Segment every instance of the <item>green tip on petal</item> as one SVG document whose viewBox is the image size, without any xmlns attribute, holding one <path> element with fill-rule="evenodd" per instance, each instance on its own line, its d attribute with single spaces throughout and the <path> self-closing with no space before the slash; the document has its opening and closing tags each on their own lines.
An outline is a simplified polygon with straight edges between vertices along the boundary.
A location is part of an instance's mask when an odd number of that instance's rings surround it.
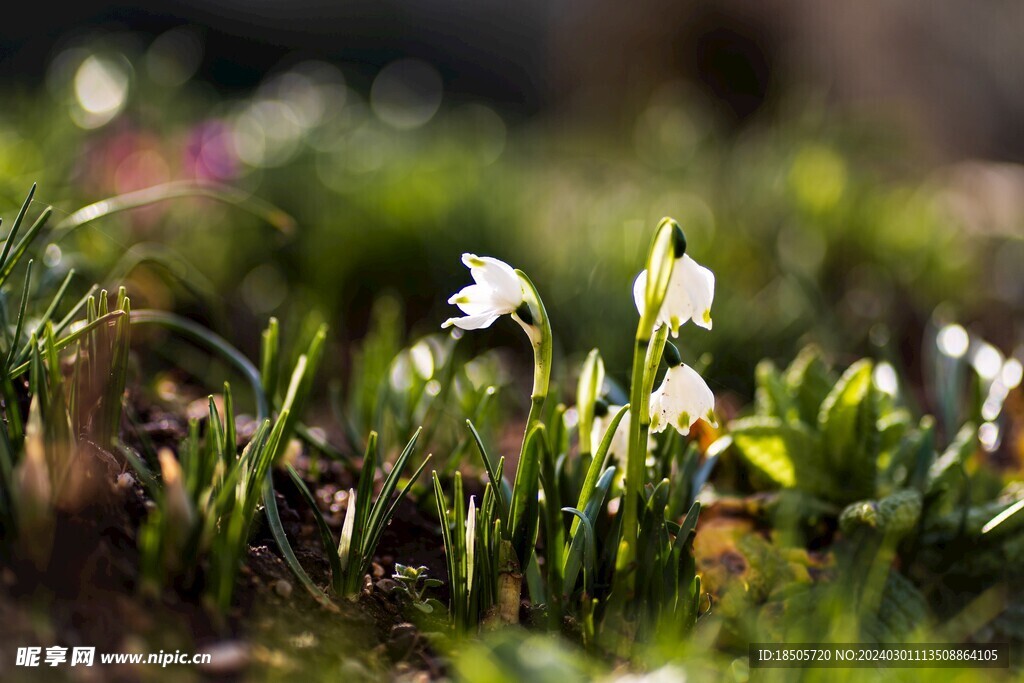
<svg viewBox="0 0 1024 683">
<path fill-rule="evenodd" d="M 466 258 L 466 262 L 472 267 L 483 267 L 486 265 L 484 261 L 476 256 L 473 256 Z"/>
<path fill-rule="evenodd" d="M 712 320 L 711 317 L 710 310 L 708 309 L 704 311 L 703 316 L 703 320 L 706 324 L 710 324 Z"/>
</svg>

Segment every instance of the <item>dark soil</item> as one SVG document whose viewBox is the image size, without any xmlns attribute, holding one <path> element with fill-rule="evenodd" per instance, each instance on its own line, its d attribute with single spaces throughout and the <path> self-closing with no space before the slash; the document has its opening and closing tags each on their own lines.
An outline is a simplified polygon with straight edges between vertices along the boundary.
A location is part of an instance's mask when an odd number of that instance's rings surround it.
<svg viewBox="0 0 1024 683">
<path fill-rule="evenodd" d="M 139 589 L 138 529 L 147 512 L 147 495 L 125 465 L 109 453 L 86 449 L 78 454 L 95 484 L 90 499 L 57 514 L 51 527 L 30 535 L 22 533 L 12 555 L 0 560 L 0 680 L 88 680 L 123 681 L 204 678 L 239 680 L 251 678 L 377 680 L 391 678 L 428 679 L 443 675 L 443 666 L 408 616 L 389 580 L 397 557 L 407 564 L 428 566 L 432 576 L 444 577 L 444 557 L 439 528 L 409 500 L 402 503 L 380 543 L 372 577 L 356 600 L 333 598 L 331 608 L 322 606 L 302 588 L 283 562 L 265 527 L 258 526 L 236 584 L 233 606 L 225 616 L 202 607 L 201 575 L 189 585 L 173 585 L 157 596 L 143 596 Z M 312 516 L 287 476 L 276 476 L 280 516 L 297 557 L 314 582 L 326 589 L 330 582 L 329 565 Z M 135 448 L 176 447 L 186 432 L 186 419 L 135 396 L 127 413 L 124 438 Z M 336 504 L 336 493 L 354 485 L 349 471 L 340 463 L 319 460 L 317 482 L 309 479 L 310 457 L 304 453 L 294 460 L 338 538 L 345 508 Z M 16 667 L 17 647 L 96 647 L 95 667 Z M 100 665 L 100 653 L 161 652 L 214 652 L 211 666 Z"/>
</svg>

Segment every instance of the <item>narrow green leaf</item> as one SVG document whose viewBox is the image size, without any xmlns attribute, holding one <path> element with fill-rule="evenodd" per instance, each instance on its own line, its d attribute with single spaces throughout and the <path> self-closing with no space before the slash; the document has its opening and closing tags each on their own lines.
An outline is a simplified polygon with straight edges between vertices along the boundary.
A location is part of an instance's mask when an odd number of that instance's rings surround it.
<svg viewBox="0 0 1024 683">
<path fill-rule="evenodd" d="M 4 269 L 13 246 L 15 239 L 29 207 L 33 200 L 37 186 L 34 182 L 18 214 L 13 223 L 10 231 L 5 240 L 3 250 L 0 254 L 0 270 Z"/>
<path fill-rule="evenodd" d="M 589 467 L 580 492 L 576 507 L 578 509 L 585 509 L 588 502 L 593 493 L 598 480 L 601 474 L 608 466 L 609 452 L 616 431 L 625 414 L 630 409 L 628 404 L 619 409 L 610 422 L 606 431 Z M 571 533 L 575 534 L 579 522 L 574 518 L 571 527 Z"/>
<path fill-rule="evenodd" d="M 342 595 L 341 582 L 343 570 L 338 551 L 335 545 L 332 533 L 319 509 L 315 496 L 311 493 L 299 474 L 292 465 L 288 464 L 285 469 L 304 500 L 313 512 L 314 520 L 318 528 L 324 552 L 330 564 L 332 580 L 336 594 Z"/>
<path fill-rule="evenodd" d="M 248 212 L 284 233 L 290 233 L 295 227 L 294 219 L 283 211 L 240 189 L 214 183 L 183 180 L 171 182 L 120 195 L 83 207 L 62 221 L 56 228 L 62 236 L 79 227 L 107 216 L 169 200 L 190 197 L 202 197 L 226 203 Z"/>
<path fill-rule="evenodd" d="M 585 594 L 593 595 L 593 583 L 596 572 L 596 549 L 595 534 L 592 523 L 586 514 L 575 508 L 565 507 L 561 511 L 571 513 L 582 526 L 582 550 L 583 588 Z M 567 573 L 563 586 L 563 593 L 567 595 L 571 593 L 575 585 L 579 567 L 576 567 L 572 573 L 571 584 Z"/>
<path fill-rule="evenodd" d="M 563 580 L 563 594 L 569 595 L 575 586 L 585 551 L 585 537 L 580 534 L 578 525 L 565 553 L 562 572 Z M 613 482 L 616 470 L 615 466 L 609 466 L 601 475 L 583 511 L 585 515 L 593 526 L 603 505 L 608 492 Z M 614 543 L 614 534 L 610 537 Z"/>
<path fill-rule="evenodd" d="M 477 430 L 471 421 L 467 419 L 466 423 L 470 431 L 489 479 L 494 485 L 498 513 L 502 520 L 507 520 L 509 516 L 509 502 L 512 497 L 512 492 L 503 478 L 501 465 L 495 470 L 490 457 Z"/>
<path fill-rule="evenodd" d="M 510 526 L 509 537 L 521 566 L 525 567 L 532 550 L 532 538 L 535 533 L 539 510 L 538 496 L 541 449 L 547 447 L 544 438 L 545 430 L 542 424 L 537 423 L 532 428 L 526 438 L 523 454 L 518 465 L 510 509 Z"/>
<path fill-rule="evenodd" d="M 16 245 L 0 269 L 0 285 L 6 282 L 28 247 L 45 225 L 52 213 L 52 208 L 47 207 L 31 226 L 29 230 Z"/>
</svg>

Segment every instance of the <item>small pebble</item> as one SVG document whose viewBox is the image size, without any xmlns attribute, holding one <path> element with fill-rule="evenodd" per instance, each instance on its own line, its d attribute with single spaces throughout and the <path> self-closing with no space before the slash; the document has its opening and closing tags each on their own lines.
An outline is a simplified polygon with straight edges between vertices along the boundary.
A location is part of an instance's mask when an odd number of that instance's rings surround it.
<svg viewBox="0 0 1024 683">
<path fill-rule="evenodd" d="M 396 582 L 391 579 L 386 578 L 378 580 L 375 584 L 376 588 L 381 591 L 385 593 L 390 593 L 394 591 L 397 586 Z"/>
<path fill-rule="evenodd" d="M 292 595 L 293 588 L 291 583 L 283 579 L 279 579 L 274 585 L 274 589 L 277 594 L 283 598 L 288 598 Z"/>
<path fill-rule="evenodd" d="M 15 573 L 10 569 L 5 567 L 0 572 L 0 579 L 2 579 L 3 584 L 7 586 L 14 586 L 17 582 L 17 577 Z"/>
<path fill-rule="evenodd" d="M 395 637 L 411 635 L 415 635 L 417 631 L 416 627 L 412 623 L 404 622 L 394 625 L 391 629 L 391 636 Z"/>
<path fill-rule="evenodd" d="M 249 648 L 245 643 L 238 641 L 225 641 L 208 646 L 203 652 L 211 655 L 211 661 L 206 664 L 201 664 L 200 668 L 206 672 L 218 675 L 227 675 L 241 672 L 248 664 L 251 658 Z"/>
<path fill-rule="evenodd" d="M 392 627 L 387 644 L 387 648 L 390 654 L 394 659 L 399 660 L 405 657 L 411 652 L 417 641 L 417 630 L 411 623 L 401 623 Z"/>
<path fill-rule="evenodd" d="M 360 662 L 354 659 L 347 659 L 341 664 L 339 680 L 371 680 L 371 673 L 367 667 Z"/>
</svg>

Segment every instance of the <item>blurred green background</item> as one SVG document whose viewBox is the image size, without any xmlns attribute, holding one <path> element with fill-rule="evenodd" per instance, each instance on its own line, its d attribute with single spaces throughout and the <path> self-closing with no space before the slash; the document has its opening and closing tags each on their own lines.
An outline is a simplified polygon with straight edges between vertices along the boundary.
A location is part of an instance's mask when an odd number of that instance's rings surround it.
<svg viewBox="0 0 1024 683">
<path fill-rule="evenodd" d="M 204 320 L 252 354 L 267 315 L 295 326 L 311 312 L 330 323 L 335 347 L 329 374 L 348 373 L 348 344 L 364 336 L 373 299 L 390 292 L 403 298 L 405 326 L 414 334 L 434 331 L 451 312 L 444 301 L 468 279 L 458 259 L 463 250 L 497 256 L 529 272 L 545 299 L 562 352 L 576 357 L 599 345 L 615 378 L 624 379 L 635 318 L 630 287 L 658 218 L 671 215 L 685 226 L 692 256 L 718 273 L 713 332 L 684 331 L 684 354 L 709 362 L 707 376 L 716 394 L 745 403 L 759 358 L 787 359 L 810 340 L 844 360 L 866 352 L 888 357 L 920 384 L 922 346 L 937 325 L 958 321 L 1008 354 L 1021 354 L 1024 245 L 1024 144 L 1019 127 L 1021 47 L 1006 27 L 1021 12 L 1008 4 L 979 15 L 910 1 L 882 13 L 878 3 L 825 12 L 810 3 L 670 3 L 648 0 L 628 10 L 611 2 L 460 6 L 444 2 L 345 6 L 157 3 L 146 10 L 91 2 L 49 21 L 3 29 L 0 69 L 0 200 L 12 214 L 32 181 L 41 185 L 36 199 L 65 215 L 96 200 L 176 180 L 226 183 L 278 206 L 297 220 L 289 236 L 244 212 L 208 200 L 182 199 L 112 216 L 57 238 L 44 254 L 49 263 L 79 269 L 82 288 L 94 280 L 112 283 L 127 270 L 134 305 L 173 308 Z M 482 347 L 509 344 L 528 361 L 510 325 L 467 340 Z M 174 266 L 186 286 L 152 263 L 134 264 L 152 242 L 164 245 L 158 258 Z M 45 8 L 27 8 L 40 21 Z"/>
</svg>

